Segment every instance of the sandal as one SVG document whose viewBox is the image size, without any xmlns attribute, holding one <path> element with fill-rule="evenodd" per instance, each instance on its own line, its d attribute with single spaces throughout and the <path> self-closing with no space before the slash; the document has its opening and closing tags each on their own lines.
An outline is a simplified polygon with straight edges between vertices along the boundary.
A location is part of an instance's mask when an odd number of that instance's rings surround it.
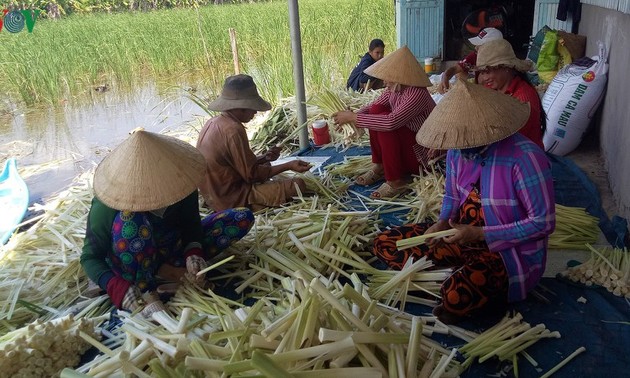
<svg viewBox="0 0 630 378">
<path fill-rule="evenodd" d="M 357 185 L 364 186 L 369 186 L 373 184 L 382 179 L 383 179 L 383 175 L 381 174 L 376 173 L 373 169 L 371 169 L 366 172 L 362 174 L 355 178 L 355 182 Z"/>
<path fill-rule="evenodd" d="M 370 194 L 370 197 L 374 199 L 389 198 L 395 197 L 409 190 L 407 186 L 396 188 L 393 187 L 386 182 L 380 186 L 380 187 Z"/>
</svg>

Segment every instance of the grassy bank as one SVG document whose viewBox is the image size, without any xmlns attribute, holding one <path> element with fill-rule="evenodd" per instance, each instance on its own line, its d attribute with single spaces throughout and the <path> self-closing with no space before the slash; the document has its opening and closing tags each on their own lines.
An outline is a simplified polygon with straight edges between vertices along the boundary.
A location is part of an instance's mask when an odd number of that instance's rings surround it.
<svg viewBox="0 0 630 378">
<path fill-rule="evenodd" d="M 0 96 L 29 104 L 45 102 L 55 104 L 61 100 L 83 95 L 100 85 L 133 88 L 133 83 L 150 78 L 180 80 L 213 92 L 219 89 L 225 76 L 234 72 L 228 29 L 233 27 L 237 33 L 241 70 L 254 76 L 264 96 L 273 100 L 290 95 L 293 91 L 292 60 L 287 1 L 277 2 L 203 7 L 199 9 L 181 9 L 139 13 L 77 15 L 57 21 L 38 20 L 32 33 L 22 32 L 15 34 L 0 31 L 0 62 L 6 74 L 0 77 Z M 299 2 L 305 79 L 307 90 L 344 84 L 349 72 L 366 50 L 370 38 L 383 38 L 390 52 L 395 44 L 394 10 L 392 0 L 303 0 Z"/>
</svg>

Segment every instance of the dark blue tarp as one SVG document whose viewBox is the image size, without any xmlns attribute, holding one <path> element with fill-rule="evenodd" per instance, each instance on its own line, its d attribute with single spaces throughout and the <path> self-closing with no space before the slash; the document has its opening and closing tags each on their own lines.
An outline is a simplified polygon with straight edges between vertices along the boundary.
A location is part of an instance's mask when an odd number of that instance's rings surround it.
<svg viewBox="0 0 630 378">
<path fill-rule="evenodd" d="M 603 289 L 589 289 L 552 278 L 543 278 L 536 291 L 548 299 L 550 303 L 545 303 L 537 298 L 530 297 L 526 300 L 509 306 L 510 310 L 519 312 L 525 321 L 532 325 L 543 324 L 551 331 L 559 331 L 561 338 L 543 339 L 526 350 L 540 365 L 536 368 L 523 358 L 518 361 L 520 377 L 537 377 L 551 369 L 580 347 L 586 347 L 585 351 L 552 376 L 560 378 L 595 377 L 617 377 L 628 376 L 626 371 L 630 363 L 630 325 L 623 323 L 629 321 L 630 312 L 628 303 L 624 299 L 614 296 Z M 482 364 L 475 363 L 461 377 L 485 377 L 496 373 L 509 364 L 490 359 Z M 492 318 L 469 320 L 457 325 L 467 329 L 479 332 L 495 324 L 502 317 L 498 315 Z M 459 346 L 462 342 L 456 339 L 444 342 L 450 346 Z M 416 309 L 407 309 L 413 313 L 417 311 L 427 312 L 418 305 Z M 587 303 L 581 303 L 576 300 L 581 297 L 585 298 Z M 513 376 L 510 369 L 508 377 Z"/>
</svg>

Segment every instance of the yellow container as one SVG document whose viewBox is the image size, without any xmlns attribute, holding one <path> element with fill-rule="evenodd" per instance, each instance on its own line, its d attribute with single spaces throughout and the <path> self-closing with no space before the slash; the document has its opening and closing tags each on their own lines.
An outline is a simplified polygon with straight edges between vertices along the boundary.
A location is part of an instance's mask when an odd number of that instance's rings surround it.
<svg viewBox="0 0 630 378">
<path fill-rule="evenodd" d="M 425 58 L 424 62 L 425 64 L 425 73 L 429 74 L 429 73 L 433 72 L 433 58 Z"/>
</svg>

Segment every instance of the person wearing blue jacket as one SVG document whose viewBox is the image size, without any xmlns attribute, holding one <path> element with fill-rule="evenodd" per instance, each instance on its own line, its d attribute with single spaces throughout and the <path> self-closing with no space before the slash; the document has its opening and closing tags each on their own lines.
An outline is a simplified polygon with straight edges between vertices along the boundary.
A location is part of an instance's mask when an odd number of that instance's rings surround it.
<svg viewBox="0 0 630 378">
<path fill-rule="evenodd" d="M 373 39 L 369 45 L 369 50 L 361 59 L 352 71 L 347 81 L 347 88 L 350 88 L 356 91 L 360 91 L 368 89 L 378 89 L 383 87 L 382 81 L 364 73 L 365 70 L 384 56 L 385 43 L 380 39 Z M 368 83 L 369 80 L 369 86 L 367 89 Z"/>
</svg>

